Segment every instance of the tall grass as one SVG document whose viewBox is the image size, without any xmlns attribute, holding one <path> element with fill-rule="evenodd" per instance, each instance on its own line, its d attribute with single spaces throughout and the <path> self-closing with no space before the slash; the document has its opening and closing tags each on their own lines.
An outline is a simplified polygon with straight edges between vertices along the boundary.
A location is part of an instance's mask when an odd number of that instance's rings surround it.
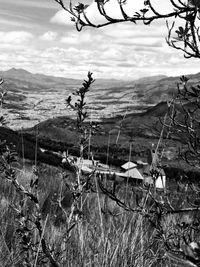
<svg viewBox="0 0 200 267">
<path fill-rule="evenodd" d="M 144 218 L 141 214 L 136 214 L 119 207 L 114 201 L 106 197 L 100 192 L 98 187 L 97 193 L 85 193 L 83 196 L 82 214 L 76 218 L 74 216 L 71 222 L 76 224 L 71 231 L 68 231 L 68 216 L 70 211 L 64 212 L 56 207 L 51 191 L 59 192 L 59 188 L 62 182 L 62 170 L 44 165 L 40 165 L 40 169 L 41 179 L 38 186 L 39 190 L 40 207 L 43 207 L 45 201 L 51 194 L 48 210 L 44 215 L 43 220 L 43 234 L 59 266 L 116 266 L 122 267 L 133 266 L 139 267 L 158 266 L 170 266 L 166 257 L 164 247 L 155 240 L 156 231 L 151 226 L 148 220 Z M 11 190 L 10 184 L 1 179 L 1 212 L 0 223 L 1 257 L 0 261 L 3 266 L 51 266 L 49 262 L 42 253 L 40 239 L 37 229 L 33 230 L 33 239 L 35 243 L 35 247 L 32 251 L 33 255 L 29 255 L 30 263 L 24 262 L 24 256 L 25 250 L 21 247 L 20 238 L 16 236 L 16 230 L 18 227 L 16 223 L 17 217 L 11 205 L 17 206 L 18 202 L 23 201 L 23 209 L 30 212 L 31 211 L 30 202 L 25 198 L 21 198 L 15 190 Z M 128 195 L 130 202 L 135 203 L 135 195 L 130 191 Z M 119 195 L 123 196 L 124 189 L 128 186 L 124 183 L 124 187 L 118 190 Z M 26 175 L 31 177 L 31 171 L 25 170 Z M 27 181 L 22 179 L 22 183 L 26 186 Z"/>
<path fill-rule="evenodd" d="M 43 219 L 43 234 L 52 251 L 57 262 L 62 266 L 131 266 L 151 266 L 150 263 L 157 260 L 146 256 L 151 254 L 149 247 L 149 234 L 147 230 L 148 227 L 144 221 L 143 217 L 130 212 L 125 211 L 119 207 L 112 200 L 107 199 L 106 210 L 104 203 L 106 198 L 99 190 L 98 193 L 90 193 L 83 195 L 82 217 L 77 218 L 78 221 L 72 231 L 68 232 L 68 226 L 66 214 L 55 209 L 55 205 L 53 205 L 53 196 L 50 201 L 47 214 Z M 1 257 L 0 261 L 3 266 L 29 266 L 23 261 L 25 250 L 21 246 L 20 236 L 17 236 L 16 231 L 19 227 L 16 221 L 18 217 L 15 213 L 13 206 L 18 208 L 18 203 L 23 202 L 22 206 L 24 211 L 31 212 L 31 204 L 26 197 L 22 197 L 13 189 L 8 181 L 1 179 L 0 196 L 1 212 L 0 223 Z M 38 186 L 40 203 L 41 209 L 52 190 L 52 187 L 56 193 L 56 186 L 58 191 L 62 181 L 62 171 L 52 167 L 41 165 L 40 169 L 41 178 Z M 40 240 L 37 229 L 33 230 L 33 239 L 37 240 L 35 248 L 38 249 L 32 251 L 33 255 L 29 256 L 32 260 L 29 264 L 31 266 L 49 266 L 49 262 L 42 261 L 42 257 Z M 25 167 L 24 174 L 27 178 L 32 176 L 31 170 Z M 28 187 L 26 179 L 21 175 L 21 183 L 26 187 Z M 149 254 L 147 253 L 147 249 L 149 249 Z"/>
</svg>

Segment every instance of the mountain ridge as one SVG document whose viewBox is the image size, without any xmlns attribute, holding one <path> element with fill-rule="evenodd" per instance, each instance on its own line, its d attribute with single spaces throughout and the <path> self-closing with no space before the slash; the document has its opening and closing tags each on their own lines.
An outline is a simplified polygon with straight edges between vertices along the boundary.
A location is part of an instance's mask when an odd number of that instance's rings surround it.
<svg viewBox="0 0 200 267">
<path fill-rule="evenodd" d="M 65 99 L 76 90 L 82 86 L 83 80 L 72 79 L 56 77 L 40 74 L 33 74 L 23 69 L 12 68 L 6 71 L 0 71 L 0 77 L 2 76 L 5 81 L 2 88 L 8 92 L 6 99 L 6 107 L 8 115 L 9 126 L 15 129 L 21 127 L 30 127 L 42 121 L 52 117 L 62 116 L 66 115 L 73 118 L 74 114 L 71 110 L 67 109 Z M 161 102 L 168 102 L 177 91 L 177 84 L 181 79 L 178 77 L 167 77 L 160 75 L 158 76 L 142 78 L 135 81 L 107 80 L 96 79 L 91 88 L 87 94 L 86 99 L 88 111 L 91 120 L 100 120 L 107 117 L 111 117 L 127 113 L 139 113 L 144 112 L 153 107 Z M 196 85 L 200 80 L 200 73 L 188 75 L 190 83 Z M 154 113 L 160 112 L 159 109 Z"/>
<path fill-rule="evenodd" d="M 24 69 L 19 68 L 12 68 L 5 71 L 0 71 L 0 76 L 2 76 L 2 78 L 16 78 L 22 80 L 27 80 L 25 81 L 31 80 L 36 82 L 36 81 L 41 83 L 46 82 L 49 80 L 49 82 L 59 82 L 57 83 L 63 82 L 61 83 L 70 82 L 75 84 L 79 83 L 82 84 L 82 79 L 72 78 L 61 76 L 56 76 L 38 73 L 32 73 Z M 108 79 L 98 78 L 94 80 L 99 83 L 101 83 L 99 82 L 118 84 L 116 83 L 121 83 L 125 82 L 123 80 L 113 79 Z"/>
<path fill-rule="evenodd" d="M 82 82 L 82 79 L 73 78 L 61 76 L 51 75 L 39 73 L 33 73 L 22 68 L 16 68 L 14 67 L 7 70 L 0 70 L 0 75 L 11 78 L 15 75 L 15 77 L 22 78 L 23 74 L 26 79 L 26 76 L 49 78 L 51 79 L 64 80 L 66 81 L 69 80 Z M 175 80 L 181 76 L 183 75 L 178 76 L 157 75 L 152 75 L 154 76 L 145 76 L 140 78 L 132 79 L 134 80 L 113 79 L 115 78 L 108 79 L 100 78 L 96 78 L 97 81 L 103 81 L 107 82 L 109 81 L 114 83 L 119 81 L 127 84 L 132 83 L 140 84 L 140 83 L 144 84 L 145 83 L 161 81 L 168 80 Z M 198 75 L 199 79 L 198 79 L 200 82 L 200 72 L 198 72 L 194 74 L 187 74 L 183 76 L 185 76 L 191 79 L 196 79 Z"/>
</svg>

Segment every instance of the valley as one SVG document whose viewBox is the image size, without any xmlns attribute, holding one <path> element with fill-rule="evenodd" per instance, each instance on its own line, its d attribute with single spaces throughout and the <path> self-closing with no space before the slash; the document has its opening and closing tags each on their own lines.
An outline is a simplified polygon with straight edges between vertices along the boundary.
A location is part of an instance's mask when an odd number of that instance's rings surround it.
<svg viewBox="0 0 200 267">
<path fill-rule="evenodd" d="M 54 118 L 58 116 L 67 116 L 74 119 L 74 114 L 70 109 L 66 108 L 65 99 L 82 85 L 82 80 L 69 79 L 60 77 L 55 77 L 38 74 L 32 74 L 22 69 L 13 69 L 6 71 L 0 72 L 0 76 L 5 80 L 4 87 L 0 90 L 7 90 L 7 95 L 4 107 L 3 112 L 7 119 L 7 125 L 13 129 L 29 128 L 47 119 Z M 91 89 L 87 95 L 87 107 L 89 116 L 88 120 L 103 120 L 104 118 L 113 117 L 124 114 L 140 113 L 145 111 L 150 107 L 152 107 L 160 102 L 169 100 L 176 91 L 176 84 L 179 80 L 179 77 L 172 78 L 163 76 L 155 76 L 134 81 L 106 80 L 97 79 L 93 84 Z M 198 73 L 196 76 L 192 77 L 191 81 L 196 82 L 200 76 Z"/>
</svg>

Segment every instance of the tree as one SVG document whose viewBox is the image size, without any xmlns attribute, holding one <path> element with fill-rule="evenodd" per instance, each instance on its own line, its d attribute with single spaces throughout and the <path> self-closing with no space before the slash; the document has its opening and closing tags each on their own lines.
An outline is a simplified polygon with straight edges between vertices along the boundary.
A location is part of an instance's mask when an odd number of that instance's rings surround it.
<svg viewBox="0 0 200 267">
<path fill-rule="evenodd" d="M 170 132 L 170 135 L 173 139 L 173 136 L 184 144 L 185 148 L 181 150 L 181 155 L 186 162 L 190 165 L 194 167 L 199 168 L 200 164 L 200 84 L 195 85 L 189 84 L 189 78 L 182 76 L 179 83 L 177 85 L 178 92 L 174 100 L 173 105 L 170 106 L 169 110 L 169 114 L 168 121 L 165 125 L 168 132 Z"/>
<path fill-rule="evenodd" d="M 190 57 L 200 58 L 200 36 L 198 24 L 200 21 L 200 2 L 197 0 L 189 0 L 185 1 L 177 0 L 166 0 L 164 4 L 167 8 L 160 11 L 160 7 L 155 2 L 155 0 L 134 1 L 130 0 L 94 0 L 90 6 L 80 3 L 74 7 L 71 2 L 68 7 L 65 5 L 63 0 L 54 0 L 61 5 L 61 7 L 72 15 L 72 19 L 75 23 L 77 30 L 81 31 L 83 27 L 91 27 L 98 28 L 113 24 L 125 22 L 131 22 L 136 24 L 141 20 L 146 26 L 157 20 L 166 19 L 166 23 L 168 28 L 168 35 L 166 39 L 168 45 L 178 50 L 181 50 L 186 58 L 192 58 Z M 91 5 L 98 12 L 101 17 L 101 21 L 92 21 L 90 14 Z M 117 17 L 109 11 L 110 6 L 115 5 L 116 11 L 118 8 L 118 15 Z M 173 20 L 173 22 L 169 23 L 168 19 Z M 132 14 L 130 14 L 130 10 L 134 10 Z M 175 24 L 180 23 L 179 26 Z"/>
</svg>

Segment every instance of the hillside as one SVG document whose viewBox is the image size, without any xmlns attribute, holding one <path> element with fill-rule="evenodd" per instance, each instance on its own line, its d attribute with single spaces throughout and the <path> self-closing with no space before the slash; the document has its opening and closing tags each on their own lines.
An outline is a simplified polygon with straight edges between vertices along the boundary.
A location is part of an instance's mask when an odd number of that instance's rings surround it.
<svg viewBox="0 0 200 267">
<path fill-rule="evenodd" d="M 91 138 L 91 142 L 90 150 L 93 154 L 95 158 L 105 163 L 106 163 L 108 159 L 109 164 L 120 165 L 129 160 L 130 152 L 130 143 L 131 145 L 131 160 L 136 160 L 140 159 L 147 160 L 148 150 L 153 144 L 157 145 L 161 128 L 160 119 L 162 120 L 167 111 L 167 102 L 162 102 L 145 111 L 137 114 L 135 113 L 108 118 L 106 118 L 98 123 L 98 128 L 95 134 Z M 80 156 L 79 137 L 76 126 L 76 121 L 67 116 L 61 116 L 55 118 L 49 119 L 42 122 L 31 128 L 24 129 L 23 131 L 14 131 L 10 129 L 1 127 L 0 132 L 0 139 L 8 142 L 14 144 L 19 155 L 34 161 L 35 157 L 36 137 L 38 142 L 37 157 L 38 161 L 57 166 L 61 165 L 61 158 L 52 152 L 67 151 L 73 155 Z M 175 168 L 180 165 L 180 162 L 175 160 L 178 154 L 179 148 L 182 144 L 176 140 L 167 140 L 167 148 L 164 141 L 160 148 L 165 147 L 166 157 L 164 156 L 164 160 L 163 164 L 171 165 Z M 87 143 L 83 154 L 87 159 L 89 148 Z M 167 160 L 168 151 L 172 161 Z M 42 152 L 40 148 L 44 149 L 46 152 Z"/>
<path fill-rule="evenodd" d="M 36 142 L 35 137 L 31 139 L 25 136 L 27 135 L 23 132 L 17 132 L 10 129 L 4 127 L 0 127 L 0 140 L 2 141 L 6 140 L 7 144 L 11 146 L 17 153 L 21 158 L 25 158 L 31 160 L 34 165 L 35 161 L 35 157 L 37 152 L 37 161 L 39 162 L 46 163 L 51 165 L 58 166 L 62 163 L 59 157 L 51 153 L 42 153 L 40 149 L 38 147 L 36 151 Z"/>
<path fill-rule="evenodd" d="M 132 143 L 132 154 L 133 158 L 146 158 L 148 148 L 151 147 L 152 143 L 157 144 L 159 136 L 159 132 L 156 132 L 153 128 L 159 126 L 156 124 L 160 124 L 159 117 L 163 117 L 167 111 L 167 105 L 165 101 L 152 108 L 149 108 L 148 111 L 142 112 L 138 114 L 134 113 L 126 116 L 118 116 L 104 119 L 98 122 L 98 129 L 95 134 L 91 138 L 91 151 L 94 153 L 95 157 L 105 162 L 107 157 L 108 141 L 109 143 L 109 151 L 110 161 L 118 159 L 119 163 L 127 160 L 129 156 L 130 142 Z M 25 130 L 25 132 L 33 141 L 36 130 L 38 131 L 38 137 L 39 143 L 41 148 L 57 151 L 67 151 L 72 154 L 79 155 L 79 139 L 76 127 L 76 121 L 68 117 L 64 116 L 46 120 L 31 128 Z M 87 158 L 88 147 L 85 150 L 85 155 Z M 172 146 L 174 146 L 174 142 L 170 141 Z"/>
</svg>

